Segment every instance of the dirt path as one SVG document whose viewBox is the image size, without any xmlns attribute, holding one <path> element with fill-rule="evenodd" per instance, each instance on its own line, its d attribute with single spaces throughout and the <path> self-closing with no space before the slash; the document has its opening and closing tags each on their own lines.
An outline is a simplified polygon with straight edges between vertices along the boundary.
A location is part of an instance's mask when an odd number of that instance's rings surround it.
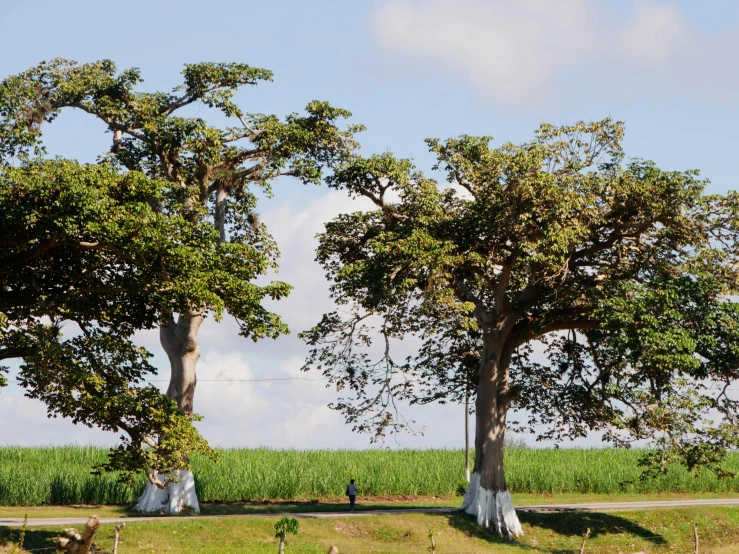
<svg viewBox="0 0 739 554">
<path fill-rule="evenodd" d="M 183 516 L 156 516 L 108 517 L 99 518 L 102 524 L 125 522 L 140 522 L 162 520 L 169 521 L 181 519 L 243 518 L 264 517 L 328 518 L 343 517 L 358 517 L 372 515 L 384 515 L 418 513 L 454 513 L 458 508 L 399 508 L 397 509 L 383 509 L 349 512 L 322 512 L 243 514 Z M 520 512 L 565 511 L 571 510 L 604 511 L 623 511 L 658 508 L 672 508 L 702 506 L 739 506 L 739 497 L 730 499 L 707 499 L 668 501 L 649 501 L 567 504 L 536 505 L 522 506 L 515 509 Z M 88 518 L 70 517 L 58 518 L 29 518 L 28 527 L 66 526 L 71 525 L 83 525 Z M 22 527 L 23 518 L 0 518 L 0 527 Z"/>
</svg>

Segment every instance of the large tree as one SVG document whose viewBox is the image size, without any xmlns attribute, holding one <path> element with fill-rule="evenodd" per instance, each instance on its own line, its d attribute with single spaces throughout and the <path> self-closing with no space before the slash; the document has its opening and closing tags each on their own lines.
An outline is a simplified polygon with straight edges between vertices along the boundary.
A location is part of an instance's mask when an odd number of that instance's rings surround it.
<svg viewBox="0 0 739 554">
<path fill-rule="evenodd" d="M 0 168 L 0 360 L 23 358 L 18 378 L 28 397 L 44 400 L 50 417 L 65 416 L 77 422 L 121 434 L 121 445 L 111 451 L 106 468 L 127 473 L 147 470 L 166 473 L 189 468 L 185 455 L 198 450 L 212 454 L 191 423 L 193 417 L 179 411 L 176 404 L 142 381 L 156 371 L 148 362 L 149 353 L 133 344 L 130 337 L 135 330 L 155 326 L 159 312 L 174 301 L 171 283 L 185 264 L 207 265 L 213 256 L 208 244 L 216 242 L 211 228 L 190 222 L 176 214 L 176 206 L 164 194 L 166 185 L 133 171 L 122 176 L 111 164 L 88 165 L 57 159 L 33 161 Z M 168 217 L 156 212 L 149 203 L 153 197 L 172 209 Z"/>
<path fill-rule="evenodd" d="M 158 313 L 161 343 L 170 360 L 171 376 L 167 396 L 175 400 L 183 413 L 192 414 L 197 362 L 201 352 L 197 331 L 208 315 L 219 318 L 225 310 L 238 321 L 243 336 L 251 338 L 275 337 L 287 331 L 279 317 L 262 306 L 264 298 L 280 299 L 289 292 L 290 286 L 280 281 L 258 286 L 253 279 L 276 266 L 277 247 L 256 214 L 257 187 L 268 194 L 271 181 L 281 176 L 292 176 L 306 183 L 319 183 L 323 168 L 343 158 L 355 145 L 351 137 L 357 126 L 341 131 L 337 122 L 351 114 L 321 101 L 309 102 L 304 115 L 290 114 L 285 118 L 242 111 L 232 100 L 238 88 L 272 79 L 272 72 L 238 63 L 198 63 L 184 66 L 184 82 L 171 92 L 140 92 L 140 71 L 133 69 L 118 72 L 111 61 L 82 64 L 56 59 L 4 80 L 0 85 L 0 153 L 5 159 L 43 154 L 40 126 L 55 119 L 64 109 L 76 109 L 100 120 L 111 134 L 112 145 L 102 158 L 124 172 L 137 172 L 167 184 L 167 194 L 179 204 L 177 213 L 193 224 L 207 222 L 217 234 L 210 265 L 195 264 L 178 269 L 186 278 L 170 280 L 177 299 Z M 159 510 L 165 503 L 173 512 L 187 505 L 197 509 L 193 477 L 184 471 L 176 482 L 165 489 L 156 475 L 138 505 L 141 510 Z M 199 104 L 219 111 L 221 117 L 234 122 L 234 127 L 215 127 L 200 117 L 187 117 L 189 105 Z M 150 201 L 156 213 L 168 215 L 169 209 L 153 196 Z"/>
<path fill-rule="evenodd" d="M 488 136 L 426 141 L 450 181 L 443 187 L 410 164 L 389 154 L 349 160 L 328 179 L 330 185 L 371 200 L 377 209 L 345 214 L 326 224 L 317 255 L 332 282 L 334 300 L 350 309 L 326 315 L 305 337 L 314 347 L 307 365 L 316 365 L 341 388 L 350 388 L 356 395 L 337 404 L 350 421 L 379 430 L 400 424 L 389 409 L 395 395 L 417 401 L 452 398 L 471 381 L 476 383 L 475 469 L 462 508 L 502 535 L 516 536 L 522 533 L 504 478 L 503 449 L 509 409 L 520 408 L 531 416 L 526 424 L 552 438 L 579 436 L 591 429 L 605 430 L 605 437 L 621 445 L 645 438 L 660 447 L 653 467 L 664 472 L 670 461 L 681 460 L 691 468 L 708 465 L 719 472 L 723 453 L 738 442 L 737 404 L 726 392 L 739 375 L 739 310 L 731 298 L 737 291 L 737 195 L 706 195 L 697 171 L 662 171 L 649 161 L 625 160 L 621 148 L 623 125 L 607 120 L 564 127 L 542 125 L 531 143 L 492 148 Z M 397 362 L 390 354 L 393 340 L 414 337 L 422 341 L 418 354 Z M 384 341 L 377 361 L 368 324 L 374 320 Z M 530 355 L 535 344 L 542 343 L 549 360 L 545 364 Z"/>
</svg>

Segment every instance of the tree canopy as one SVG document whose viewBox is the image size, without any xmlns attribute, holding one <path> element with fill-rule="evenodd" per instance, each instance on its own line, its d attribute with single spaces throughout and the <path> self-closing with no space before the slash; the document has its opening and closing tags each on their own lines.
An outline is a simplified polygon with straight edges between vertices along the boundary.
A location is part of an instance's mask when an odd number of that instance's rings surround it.
<svg viewBox="0 0 739 554">
<path fill-rule="evenodd" d="M 609 119 L 563 127 L 542 125 L 531 142 L 490 147 L 490 136 L 426 141 L 439 162 L 432 168 L 447 173 L 446 187 L 427 177 L 409 162 L 387 154 L 349 160 L 328 179 L 329 185 L 372 200 L 377 209 L 344 214 L 329 223 L 320 238 L 318 257 L 332 283 L 332 295 L 350 314 L 330 313 L 304 337 L 314 348 L 306 366 L 317 366 L 341 388 L 349 388 L 355 395 L 335 405 L 362 428 L 379 433 L 402 426 L 391 410 L 395 396 L 421 401 L 453 397 L 471 378 L 476 384 L 476 474 L 484 494 L 471 492 L 465 503 L 483 525 L 495 525 L 500 533 L 517 534 L 521 527 L 507 516 L 504 504 L 490 510 L 479 503 L 506 491 L 502 470 L 503 439 L 509 407 L 525 410 L 530 428 L 546 425 L 542 438 L 575 437 L 597 428 L 618 445 L 637 439 L 652 439 L 662 447 L 659 462 L 681 460 L 693 469 L 705 464 L 716 469 L 726 448 L 738 444 L 737 405 L 725 391 L 739 377 L 737 320 L 737 194 L 707 195 L 697 171 L 661 171 L 653 162 L 625 158 L 621 148 L 623 125 Z M 396 362 L 389 353 L 393 339 L 421 339 L 419 354 Z M 547 351 L 549 362 L 531 356 L 536 344 Z M 381 336 L 386 346 L 372 351 L 372 336 Z M 376 335 L 365 324 L 378 320 Z"/>
<path fill-rule="evenodd" d="M 118 70 L 110 60 L 83 64 L 56 58 L 0 82 L 0 169 L 3 175 L 4 229 L 8 237 L 1 255 L 12 263 L 2 268 L 3 357 L 24 357 L 21 379 L 29 393 L 47 402 L 50 412 L 116 431 L 166 412 L 170 420 L 157 419 L 157 435 L 168 438 L 172 447 L 167 464 L 153 463 L 132 446 L 113 453 L 110 469 L 149 463 L 149 478 L 158 486 L 167 485 L 157 475 L 186 466 L 186 451 L 206 448 L 199 435 L 180 432 L 192 416 L 199 326 L 206 317 L 220 319 L 225 312 L 237 319 L 243 336 L 255 339 L 278 336 L 288 330 L 278 315 L 263 307 L 264 299 L 282 299 L 292 287 L 279 281 L 256 285 L 255 279 L 277 267 L 278 247 L 255 212 L 259 190 L 268 195 L 273 179 L 287 175 L 308 183 L 320 183 L 323 169 L 339 161 L 356 146 L 352 136 L 361 126 L 337 127 L 350 113 L 320 101 L 309 102 L 304 113 L 282 117 L 242 111 L 233 100 L 237 89 L 273 79 L 270 71 L 239 63 L 202 63 L 185 65 L 182 83 L 170 92 L 142 92 L 139 69 Z M 104 123 L 113 140 L 95 166 L 48 158 L 42 130 L 65 110 L 79 110 Z M 146 361 L 149 355 L 129 342 L 132 331 L 160 326 L 160 338 L 172 366 L 168 393 L 186 419 L 172 415 L 169 402 L 142 388 L 133 404 L 126 391 L 152 369 Z M 187 111 L 193 104 L 205 105 L 234 126 L 217 127 Z M 58 329 L 62 321 L 74 321 L 81 329 L 79 337 L 61 342 Z M 139 444 L 142 435 L 137 431 L 130 444 Z M 161 455 L 167 448 L 162 441 L 157 447 Z M 52 372 L 53 363 L 65 371 Z"/>
<path fill-rule="evenodd" d="M 135 172 L 168 184 L 167 192 L 172 202 L 180 202 L 176 214 L 191 222 L 210 221 L 220 234 L 219 265 L 215 271 L 190 274 L 182 285 L 179 304 L 171 306 L 171 312 L 184 313 L 194 305 L 216 314 L 226 310 L 240 321 L 243 334 L 252 338 L 273 337 L 286 331 L 278 317 L 260 307 L 263 297 L 280 298 L 289 292 L 289 285 L 277 281 L 260 287 L 252 282 L 255 276 L 276 265 L 277 248 L 255 211 L 257 197 L 250 184 L 269 190 L 271 178 L 288 175 L 313 183 L 320 182 L 321 168 L 353 147 L 352 133 L 362 128 L 354 126 L 343 132 L 334 125 L 338 119 L 350 116 L 347 111 L 331 107 L 327 102 L 309 102 L 306 115 L 290 114 L 283 121 L 272 115 L 243 113 L 232 100 L 237 88 L 272 79 L 270 71 L 238 63 L 204 63 L 187 65 L 183 71 L 184 82 L 170 93 L 136 91 L 143 79 L 136 68 L 118 72 L 110 60 L 84 64 L 56 58 L 5 80 L 0 85 L 0 160 L 6 164 L 16 159 L 43 155 L 42 124 L 54 121 L 64 109 L 79 109 L 104 122 L 112 136 L 112 148 L 102 158 L 123 171 Z M 241 123 L 236 127 L 217 128 L 198 117 L 182 117 L 179 112 L 193 103 L 202 103 Z M 160 214 L 171 213 L 153 196 L 149 199 Z"/>
<path fill-rule="evenodd" d="M 142 382 L 157 371 L 148 363 L 149 353 L 130 342 L 133 332 L 153 326 L 163 309 L 169 309 L 179 299 L 172 284 L 181 282 L 177 275 L 184 263 L 211 264 L 208 245 L 215 241 L 214 229 L 187 221 L 173 211 L 166 217 L 152 209 L 151 198 L 170 205 L 162 183 L 137 172 L 121 174 L 111 164 L 87 165 L 61 159 L 28 161 L 0 169 L 0 293 L 0 359 L 23 358 L 18 379 L 29 397 L 45 401 L 49 415 L 68 417 L 75 422 L 123 434 L 121 445 L 111 457 L 108 466 L 127 473 L 151 467 L 162 471 L 183 467 L 182 449 L 212 453 L 186 416 L 153 386 Z M 155 442 L 165 429 L 177 429 L 179 437 Z M 77 333 L 63 335 L 63 326 L 77 325 Z"/>
</svg>

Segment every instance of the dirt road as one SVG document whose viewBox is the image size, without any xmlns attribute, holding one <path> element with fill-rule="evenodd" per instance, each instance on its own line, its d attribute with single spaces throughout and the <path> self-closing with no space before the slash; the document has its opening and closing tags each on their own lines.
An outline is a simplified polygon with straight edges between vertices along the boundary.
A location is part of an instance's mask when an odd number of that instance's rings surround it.
<svg viewBox="0 0 739 554">
<path fill-rule="evenodd" d="M 457 511 L 457 508 L 399 508 L 397 509 L 383 509 L 348 512 L 327 512 L 277 513 L 222 515 L 170 516 L 141 516 L 106 518 L 99 518 L 102 524 L 125 522 L 138 522 L 160 520 L 170 521 L 180 519 L 246 518 L 263 517 L 329 518 L 344 517 L 359 517 L 371 515 L 386 515 L 416 513 L 451 513 Z M 515 509 L 520 512 L 565 511 L 578 510 L 608 512 L 661 508 L 674 508 L 698 506 L 739 506 L 739 497 L 730 499 L 708 499 L 669 501 L 652 501 L 537 505 L 522 506 Z M 88 518 L 29 518 L 28 527 L 38 527 L 83 525 Z M 0 518 L 0 527 L 22 527 L 23 518 Z"/>
</svg>

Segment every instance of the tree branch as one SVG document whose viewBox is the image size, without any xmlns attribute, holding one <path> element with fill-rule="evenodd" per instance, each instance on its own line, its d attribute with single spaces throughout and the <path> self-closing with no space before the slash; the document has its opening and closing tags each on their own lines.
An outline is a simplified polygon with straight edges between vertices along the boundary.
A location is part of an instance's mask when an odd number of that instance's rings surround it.
<svg viewBox="0 0 739 554">
<path fill-rule="evenodd" d="M 36 349 L 29 347 L 7 347 L 0 350 L 0 360 L 16 358 L 24 358 L 36 354 Z"/>
</svg>

